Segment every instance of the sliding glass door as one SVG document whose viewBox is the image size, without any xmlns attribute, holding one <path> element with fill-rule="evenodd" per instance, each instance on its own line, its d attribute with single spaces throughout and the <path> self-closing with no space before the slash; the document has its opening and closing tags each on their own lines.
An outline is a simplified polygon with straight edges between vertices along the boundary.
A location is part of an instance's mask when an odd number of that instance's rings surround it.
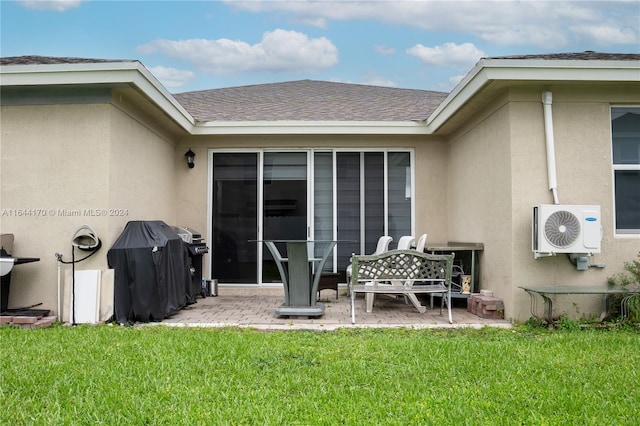
<svg viewBox="0 0 640 426">
<path fill-rule="evenodd" d="M 338 272 L 343 272 L 352 254 L 370 254 L 375 251 L 379 237 L 387 234 L 392 237 L 395 245 L 401 236 L 412 235 L 413 223 L 412 217 L 411 164 L 410 152 L 365 151 L 365 152 L 336 152 L 337 216 L 337 236 L 339 240 L 356 241 L 352 243 L 338 244 L 337 257 Z"/>
<path fill-rule="evenodd" d="M 412 179 L 411 151 L 368 150 L 364 151 L 326 149 L 289 151 L 259 150 L 252 152 L 211 152 L 211 276 L 224 284 L 260 284 L 279 283 L 281 280 L 270 254 L 258 241 L 268 239 L 339 240 L 337 248 L 325 265 L 325 269 L 343 274 L 352 254 L 373 253 L 380 235 L 391 235 L 394 240 L 393 246 L 404 235 L 411 235 L 413 226 Z"/>
<path fill-rule="evenodd" d="M 312 181 L 313 201 L 312 205 L 313 213 L 313 219 L 312 223 L 314 240 L 335 240 L 334 223 L 334 198 L 335 190 L 334 153 L 331 151 L 315 151 L 313 157 Z M 334 271 L 334 256 L 330 256 L 327 260 L 324 266 L 325 270 Z M 319 253 L 315 253 L 318 257 L 323 254 Z"/>
<path fill-rule="evenodd" d="M 256 244 L 248 241 L 258 239 L 258 153 L 231 153 L 219 152 L 212 156 L 212 200 L 210 261 L 212 278 L 216 278 L 222 283 L 257 283 L 258 250 Z"/>
<path fill-rule="evenodd" d="M 262 240 L 306 240 L 309 236 L 308 211 L 307 152 L 264 152 L 262 192 L 263 205 L 262 214 Z M 262 283 L 282 282 L 279 273 L 270 252 L 266 250 L 263 253 Z M 285 243 L 277 243 L 280 252 L 285 254 Z"/>
</svg>

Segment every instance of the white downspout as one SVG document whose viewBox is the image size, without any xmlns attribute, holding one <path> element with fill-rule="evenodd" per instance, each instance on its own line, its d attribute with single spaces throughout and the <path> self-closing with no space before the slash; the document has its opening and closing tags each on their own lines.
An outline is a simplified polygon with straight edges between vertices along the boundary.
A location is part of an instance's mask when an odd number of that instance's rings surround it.
<svg viewBox="0 0 640 426">
<path fill-rule="evenodd" d="M 548 91 L 542 92 L 542 98 L 544 118 L 547 162 L 547 167 L 549 190 L 551 190 L 553 195 L 554 204 L 559 204 L 557 189 L 556 169 L 555 158 L 553 126 L 552 111 L 552 93 Z"/>
</svg>

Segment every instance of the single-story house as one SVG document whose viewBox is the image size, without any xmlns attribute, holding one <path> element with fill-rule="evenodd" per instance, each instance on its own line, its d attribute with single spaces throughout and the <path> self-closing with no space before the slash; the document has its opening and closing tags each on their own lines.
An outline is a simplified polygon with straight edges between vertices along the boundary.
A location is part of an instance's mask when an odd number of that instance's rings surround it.
<svg viewBox="0 0 640 426">
<path fill-rule="evenodd" d="M 57 298 L 57 252 L 71 259 L 71 237 L 77 228 L 87 224 L 99 235 L 104 248 L 76 269 L 107 269 L 107 252 L 130 220 L 155 220 L 200 231 L 210 249 L 204 260 L 204 277 L 218 279 L 219 286 L 276 286 L 279 279 L 263 246 L 250 240 L 297 238 L 342 239 L 329 263 L 332 270 L 343 273 L 352 253 L 372 253 L 379 236 L 428 235 L 428 245 L 451 241 L 481 243 L 476 291 L 488 289 L 505 302 L 505 317 L 521 322 L 530 317 L 530 298 L 520 285 L 603 284 L 640 253 L 640 54 L 576 53 L 482 58 L 450 93 L 305 80 L 171 94 L 139 61 L 27 56 L 0 59 L 1 107 L 1 232 L 15 234 L 14 256 L 40 257 L 39 262 L 14 268 L 9 306 L 27 306 L 38 303 L 55 311 Z M 583 208 L 596 218 L 596 241 L 572 250 L 591 255 L 576 258 L 557 247 L 532 249 L 544 225 L 534 227 L 533 212 L 537 205 L 554 205 L 580 216 Z M 589 315 L 600 307 L 595 297 L 573 297 L 557 309 L 573 316 Z M 187 166 L 186 152 L 195 153 L 194 168 Z"/>
</svg>

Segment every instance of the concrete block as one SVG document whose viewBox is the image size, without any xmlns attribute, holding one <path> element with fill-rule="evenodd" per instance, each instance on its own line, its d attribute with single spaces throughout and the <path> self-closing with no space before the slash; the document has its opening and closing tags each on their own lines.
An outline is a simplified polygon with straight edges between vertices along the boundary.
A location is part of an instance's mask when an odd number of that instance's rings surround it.
<svg viewBox="0 0 640 426">
<path fill-rule="evenodd" d="M 32 324 L 38 321 L 38 317 L 34 316 L 14 316 L 12 322 L 15 324 Z"/>
<path fill-rule="evenodd" d="M 11 324 L 13 321 L 14 316 L 8 316 L 4 315 L 6 316 L 0 316 L 0 324 Z"/>
<path fill-rule="evenodd" d="M 43 328 L 50 327 L 56 320 L 56 316 L 48 316 L 40 319 L 36 322 L 31 325 L 31 328 Z"/>
<path fill-rule="evenodd" d="M 503 319 L 504 305 L 502 299 L 481 294 L 472 294 L 467 301 L 467 310 L 473 314 L 486 319 Z"/>
</svg>

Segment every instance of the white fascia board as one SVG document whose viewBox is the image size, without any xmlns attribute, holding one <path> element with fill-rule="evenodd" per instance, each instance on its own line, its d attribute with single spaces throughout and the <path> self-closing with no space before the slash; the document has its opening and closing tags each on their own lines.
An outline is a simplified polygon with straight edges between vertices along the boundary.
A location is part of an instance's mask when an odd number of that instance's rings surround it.
<svg viewBox="0 0 640 426">
<path fill-rule="evenodd" d="M 445 99 L 426 120 L 427 127 L 432 134 L 457 111 L 488 82 L 488 78 L 481 60 L 456 86 Z"/>
<path fill-rule="evenodd" d="M 191 115 L 164 87 L 145 67 L 140 64 L 138 68 L 139 74 L 137 74 L 134 83 L 157 105 L 163 110 L 185 130 L 191 132 L 195 124 L 195 120 Z"/>
<path fill-rule="evenodd" d="M 515 81 L 550 82 L 566 81 L 579 82 L 640 82 L 640 61 L 601 61 L 589 60 L 585 61 L 567 60 L 516 60 L 512 59 L 492 60 L 482 59 L 476 65 L 454 89 L 426 121 L 430 133 L 434 132 L 487 84 L 491 81 Z"/>
<path fill-rule="evenodd" d="M 580 81 L 603 82 L 640 82 L 640 61 L 555 61 L 551 63 L 538 60 L 535 65 L 511 64 L 507 62 L 493 63 L 486 67 L 490 80 L 537 81 Z"/>
<path fill-rule="evenodd" d="M 191 131 L 195 121 L 191 116 L 148 70 L 138 62 L 115 62 L 76 64 L 28 65 L 12 65 L 0 66 L 0 86 L 43 86 L 66 85 L 129 85 L 137 87 L 150 101 L 156 105 L 187 131 Z"/>
<path fill-rule="evenodd" d="M 192 135 L 241 135 L 274 134 L 351 134 L 374 135 L 386 134 L 399 135 L 429 135 L 425 123 L 420 121 L 413 122 L 397 121 L 382 122 L 378 121 L 225 121 L 214 121 L 195 124 L 192 130 Z"/>
</svg>

